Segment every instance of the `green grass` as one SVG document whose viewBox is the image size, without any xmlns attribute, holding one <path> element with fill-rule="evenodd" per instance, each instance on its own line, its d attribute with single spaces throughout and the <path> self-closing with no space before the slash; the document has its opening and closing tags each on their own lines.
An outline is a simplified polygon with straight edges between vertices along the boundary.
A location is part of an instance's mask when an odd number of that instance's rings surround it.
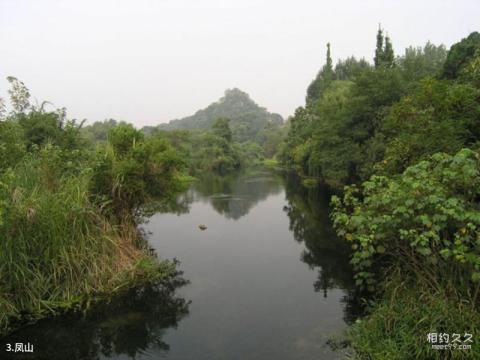
<svg viewBox="0 0 480 360">
<path fill-rule="evenodd" d="M 262 165 L 269 167 L 276 167 L 280 166 L 280 164 L 278 160 L 274 158 L 267 158 L 262 161 Z"/>
<path fill-rule="evenodd" d="M 400 271 L 387 281 L 385 295 L 372 309 L 370 315 L 358 321 L 347 332 L 356 355 L 352 358 L 359 359 L 383 359 L 387 360 L 420 359 L 480 359 L 480 349 L 478 339 L 478 329 L 480 329 L 480 315 L 475 305 L 459 294 L 446 283 L 443 289 L 435 289 L 429 284 L 422 280 L 416 282 L 404 280 Z M 471 350 L 438 350 L 432 349 L 432 344 L 427 341 L 428 333 L 446 333 L 450 335 L 450 343 L 453 333 L 461 334 L 468 333 L 473 335 L 473 341 Z"/>
<path fill-rule="evenodd" d="M 125 289 L 139 282 L 157 278 L 171 271 L 171 265 L 160 263 L 148 256 L 146 251 L 138 247 L 138 235 L 133 223 L 113 225 L 90 200 L 88 190 L 89 173 L 51 178 L 48 169 L 37 159 L 31 157 L 17 167 L 15 171 L 3 177 L 0 188 L 0 334 L 4 334 L 25 322 L 29 322 L 73 308 L 84 308 L 94 300 Z"/>
</svg>

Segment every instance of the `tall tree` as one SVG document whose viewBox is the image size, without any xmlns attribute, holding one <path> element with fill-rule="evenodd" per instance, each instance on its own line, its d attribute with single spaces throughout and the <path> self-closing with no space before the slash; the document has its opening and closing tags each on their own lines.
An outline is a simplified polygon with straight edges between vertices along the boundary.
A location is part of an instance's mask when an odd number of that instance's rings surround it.
<svg viewBox="0 0 480 360">
<path fill-rule="evenodd" d="M 394 53 L 392 44 L 390 38 L 387 33 L 387 35 L 385 38 L 385 44 L 383 54 L 383 64 L 387 67 L 392 67 L 394 64 Z"/>
<path fill-rule="evenodd" d="M 383 31 L 380 24 L 378 30 L 377 34 L 376 47 L 374 61 L 375 67 L 377 68 L 382 64 L 384 55 L 383 42 L 384 40 Z"/>
<path fill-rule="evenodd" d="M 335 78 L 335 74 L 333 68 L 333 64 L 331 56 L 330 43 L 327 43 L 326 63 L 321 69 L 315 78 L 309 86 L 307 90 L 307 95 L 306 100 L 307 104 L 312 103 L 319 99 L 322 93 L 326 88 Z"/>
<path fill-rule="evenodd" d="M 333 64 L 331 56 L 330 43 L 327 43 L 327 44 L 326 64 L 324 68 L 325 75 L 329 77 L 330 79 L 328 80 L 332 80 L 333 76 Z"/>
</svg>

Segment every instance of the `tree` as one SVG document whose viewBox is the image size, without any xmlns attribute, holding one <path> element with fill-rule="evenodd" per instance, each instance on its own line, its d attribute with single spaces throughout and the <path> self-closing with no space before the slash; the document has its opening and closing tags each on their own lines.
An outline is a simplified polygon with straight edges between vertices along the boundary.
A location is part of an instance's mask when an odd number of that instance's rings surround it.
<svg viewBox="0 0 480 360">
<path fill-rule="evenodd" d="M 307 105 L 316 101 L 321 95 L 321 94 L 335 78 L 331 56 L 330 43 L 327 43 L 326 62 L 313 81 L 312 81 L 307 90 L 307 95 L 306 99 Z"/>
<path fill-rule="evenodd" d="M 394 53 L 392 44 L 390 38 L 387 33 L 387 35 L 385 38 L 385 46 L 383 54 L 383 62 L 384 66 L 390 67 L 394 66 Z"/>
<path fill-rule="evenodd" d="M 468 84 L 454 83 L 447 81 L 428 78 L 422 80 L 413 94 L 404 97 L 391 107 L 386 117 L 382 131 L 388 139 L 385 155 L 381 168 L 389 174 L 393 174 L 401 172 L 407 167 L 437 152 L 455 153 L 465 146 L 472 146 L 480 140 L 480 90 L 475 88 Z"/>
<path fill-rule="evenodd" d="M 459 75 L 461 71 L 469 62 L 474 57 L 477 50 L 480 49 L 480 33 L 476 32 L 472 32 L 468 37 L 463 39 L 459 42 L 453 45 L 452 46 L 449 51 L 443 68 L 443 72 L 441 77 L 447 79 L 456 79 Z"/>
<path fill-rule="evenodd" d="M 353 80 L 357 76 L 363 71 L 368 69 L 372 66 L 364 59 L 357 60 L 353 55 L 344 60 L 339 60 L 336 65 L 334 72 L 336 80 Z"/>
<path fill-rule="evenodd" d="M 30 95 L 29 91 L 25 84 L 16 78 L 12 76 L 8 76 L 7 79 L 11 87 L 8 91 L 10 98 L 11 103 L 14 113 L 23 113 L 27 111 L 31 106 L 29 101 Z"/>
<path fill-rule="evenodd" d="M 324 73 L 325 71 L 325 77 L 328 78 L 329 81 L 333 80 L 333 63 L 331 57 L 330 43 L 327 43 L 327 48 L 326 61 L 325 68 Z"/>
<path fill-rule="evenodd" d="M 447 51 L 444 45 L 437 46 L 428 41 L 424 47 L 413 47 L 411 46 L 405 49 L 404 55 L 397 58 L 396 62 L 401 69 L 404 77 L 406 81 L 415 85 L 416 82 L 428 76 L 434 77 L 439 75 L 441 72 L 447 55 Z"/>
<path fill-rule="evenodd" d="M 379 28 L 377 34 L 376 46 L 374 60 L 375 68 L 378 68 L 382 66 L 388 67 L 392 67 L 394 64 L 394 53 L 392 44 L 389 36 L 384 37 L 383 30 L 379 24 Z"/>
<path fill-rule="evenodd" d="M 120 124 L 114 127 L 109 130 L 108 135 L 108 142 L 113 148 L 116 154 L 121 157 L 127 154 L 139 143 L 144 139 L 144 135 L 141 131 L 137 130 L 130 124 Z"/>
<path fill-rule="evenodd" d="M 374 60 L 374 64 L 376 68 L 380 67 L 383 62 L 384 55 L 383 40 L 384 42 L 383 29 L 382 31 L 380 24 L 377 33 L 376 42 L 376 46 Z"/>
<path fill-rule="evenodd" d="M 222 138 L 228 142 L 230 143 L 232 140 L 232 132 L 229 125 L 230 121 L 229 119 L 225 118 L 218 118 L 214 123 L 212 127 L 212 130 L 214 134 Z"/>
</svg>

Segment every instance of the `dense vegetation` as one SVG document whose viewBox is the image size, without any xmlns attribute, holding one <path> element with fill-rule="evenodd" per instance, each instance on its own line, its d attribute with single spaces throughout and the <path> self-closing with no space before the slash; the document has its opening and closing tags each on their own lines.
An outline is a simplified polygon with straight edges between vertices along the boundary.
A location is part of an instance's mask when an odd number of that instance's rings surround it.
<svg viewBox="0 0 480 360">
<path fill-rule="evenodd" d="M 206 109 L 200 110 L 193 116 L 152 127 L 145 127 L 141 130 L 147 138 L 152 137 L 162 138 L 171 144 L 183 162 L 186 171 L 191 175 L 196 176 L 204 172 L 212 172 L 223 175 L 243 167 L 260 163 L 275 156 L 285 136 L 285 130 L 281 116 L 277 114 L 272 114 L 260 107 L 245 93 L 237 89 L 225 91 L 225 96 L 218 101 L 209 105 Z M 92 142 L 106 143 L 108 131 L 122 123 L 110 119 L 102 122 L 96 122 L 81 129 L 83 136 Z"/>
<path fill-rule="evenodd" d="M 238 89 L 228 90 L 223 98 L 190 117 L 139 130 L 127 123 L 108 120 L 87 126 L 67 118 L 65 109 L 48 110 L 49 104 L 31 105 L 29 91 L 20 80 L 10 77 L 10 108 L 0 101 L 0 333 L 6 333 L 19 324 L 75 307 L 86 308 L 92 300 L 141 284 L 176 275 L 174 264 L 155 261 L 137 233 L 136 224 L 151 210 L 164 205 L 184 186 L 185 174 L 196 176 L 211 172 L 222 174 L 275 157 L 312 183 L 324 183 L 338 193 L 332 199 L 332 218 L 336 233 L 351 245 L 355 284 L 369 297 L 368 316 L 354 324 L 349 334 L 358 359 L 459 359 L 480 357 L 476 330 L 480 328 L 480 123 L 480 33 L 474 32 L 448 49 L 432 44 L 407 48 L 402 56 L 395 56 L 392 40 L 378 29 L 373 63 L 352 56 L 333 65 L 330 43 L 327 47 L 326 62 L 308 88 L 305 104 L 284 125 L 281 116 L 268 113 Z M 317 235 L 297 234 L 296 225 L 306 223 L 315 230 L 316 221 L 302 215 L 302 208 L 313 206 L 297 200 L 287 210 L 296 239 L 306 243 L 305 261 L 312 257 L 321 258 L 325 275 L 319 279 L 318 289 L 328 289 L 330 263 L 322 257 L 326 250 L 336 252 L 327 243 L 314 252 Z M 433 350 L 425 339 L 429 333 L 471 333 L 476 337 L 471 350 Z M 344 274 L 337 281 L 348 282 L 348 274 Z M 227 176 L 222 183 L 210 186 L 227 186 Z"/>
<path fill-rule="evenodd" d="M 283 123 L 283 119 L 279 114 L 269 113 L 266 109 L 259 106 L 250 98 L 248 94 L 236 88 L 225 91 L 224 96 L 204 109 L 197 111 L 194 115 L 181 119 L 173 120 L 166 124 L 162 124 L 157 127 L 165 130 L 190 129 L 209 129 L 218 118 L 229 118 L 231 122 L 233 140 L 240 142 L 250 141 L 255 139 L 259 132 L 270 126 L 278 126 Z M 146 128 L 147 132 L 152 129 Z"/>
<path fill-rule="evenodd" d="M 352 57 L 333 66 L 328 43 L 326 63 L 308 88 L 305 106 L 297 109 L 294 116 L 289 119 L 289 132 L 279 154 L 281 161 L 302 175 L 340 190 L 346 185 L 341 196 L 334 196 L 332 217 L 337 234 L 351 243 L 353 252 L 351 262 L 354 267 L 356 284 L 367 293 L 373 294 L 377 301 L 369 307 L 370 315 L 353 326 L 350 335 L 357 358 L 374 359 L 476 358 L 480 356 L 478 343 L 474 342 L 471 350 L 433 350 L 427 340 L 428 333 L 474 333 L 480 326 L 478 307 L 480 303 L 480 185 L 479 149 L 480 139 L 480 34 L 475 32 L 449 49 L 428 43 L 422 48 L 408 48 L 402 56 L 394 56 L 392 40 L 379 29 L 373 64 Z"/>
<path fill-rule="evenodd" d="M 66 119 L 65 110 L 46 110 L 46 104 L 31 106 L 29 90 L 17 79 L 9 77 L 10 88 L 11 112 L 3 111 L 0 123 L 0 333 L 7 332 L 22 323 L 74 308 L 86 308 L 93 301 L 131 287 L 164 279 L 175 275 L 175 264 L 167 262 L 159 262 L 152 256 L 136 230 L 136 223 L 152 204 L 165 201 L 181 187 L 178 169 L 183 165 L 169 144 L 161 137 L 144 138 L 144 134 L 126 123 L 110 128 L 106 142 L 96 147 L 81 135 L 81 124 Z"/>
</svg>

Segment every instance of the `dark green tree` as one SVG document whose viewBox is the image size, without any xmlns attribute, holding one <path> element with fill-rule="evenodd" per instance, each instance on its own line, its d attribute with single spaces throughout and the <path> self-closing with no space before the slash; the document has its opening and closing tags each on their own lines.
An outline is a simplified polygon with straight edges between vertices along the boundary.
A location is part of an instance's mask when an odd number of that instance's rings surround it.
<svg viewBox="0 0 480 360">
<path fill-rule="evenodd" d="M 353 55 L 344 60 L 339 60 L 336 65 L 334 71 L 336 80 L 352 80 L 364 70 L 368 70 L 371 66 L 364 58 L 357 60 Z"/>
<path fill-rule="evenodd" d="M 381 64 L 382 64 L 384 56 L 384 50 L 383 43 L 384 39 L 383 32 L 380 25 L 379 26 L 377 33 L 376 42 L 376 47 L 374 60 L 374 64 L 377 69 Z"/>
<path fill-rule="evenodd" d="M 322 93 L 335 78 L 335 74 L 333 70 L 333 63 L 331 57 L 330 43 L 327 43 L 326 63 L 319 72 L 316 77 L 309 86 L 307 90 L 307 95 L 306 99 L 307 105 L 312 103 L 319 99 Z"/>
<path fill-rule="evenodd" d="M 453 45 L 450 49 L 448 53 L 447 58 L 445 62 L 443 70 L 442 77 L 446 79 L 456 79 L 459 75 L 461 71 L 474 57 L 477 50 L 480 49 L 480 33 L 476 32 L 472 32 L 468 37 L 463 39 L 459 42 Z"/>
<path fill-rule="evenodd" d="M 428 41 L 424 47 L 413 47 L 411 46 L 405 49 L 404 55 L 397 58 L 396 62 L 401 69 L 405 80 L 414 86 L 417 81 L 428 76 L 437 76 L 441 73 L 447 55 L 447 51 L 444 45 L 437 46 Z"/>
<path fill-rule="evenodd" d="M 228 142 L 232 142 L 232 132 L 229 125 L 230 121 L 228 118 L 218 118 L 214 123 L 212 127 L 213 133 L 218 136 L 222 138 Z"/>
<path fill-rule="evenodd" d="M 385 45 L 383 53 L 383 62 L 384 66 L 391 67 L 394 65 L 394 58 L 395 60 L 393 48 L 390 38 L 387 33 L 387 35 L 385 38 Z"/>
</svg>

